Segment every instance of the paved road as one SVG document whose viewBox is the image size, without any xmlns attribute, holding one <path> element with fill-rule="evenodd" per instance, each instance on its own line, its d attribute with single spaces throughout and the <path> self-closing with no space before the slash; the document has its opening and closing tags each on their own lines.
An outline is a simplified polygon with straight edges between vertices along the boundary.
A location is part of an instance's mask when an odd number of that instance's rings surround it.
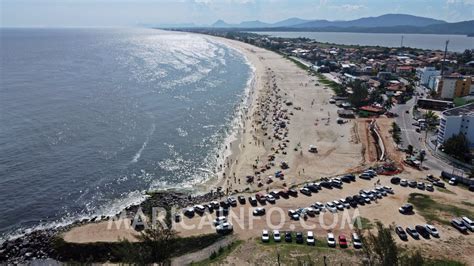
<svg viewBox="0 0 474 266">
<path fill-rule="evenodd" d="M 415 150 L 425 150 L 426 152 L 425 160 L 422 165 L 432 170 L 444 171 L 452 171 L 453 167 L 451 163 L 446 162 L 433 156 L 430 152 L 430 149 L 426 145 L 424 138 L 426 133 L 423 131 L 420 133 L 416 132 L 416 127 L 412 124 L 416 122 L 412 117 L 412 109 L 416 101 L 416 96 L 409 101 L 405 104 L 400 104 L 393 107 L 391 111 L 399 116 L 395 118 L 395 119 L 401 130 L 402 145 L 406 148 L 409 144 L 413 146 Z M 417 92 L 425 93 L 421 88 L 417 88 Z"/>
</svg>

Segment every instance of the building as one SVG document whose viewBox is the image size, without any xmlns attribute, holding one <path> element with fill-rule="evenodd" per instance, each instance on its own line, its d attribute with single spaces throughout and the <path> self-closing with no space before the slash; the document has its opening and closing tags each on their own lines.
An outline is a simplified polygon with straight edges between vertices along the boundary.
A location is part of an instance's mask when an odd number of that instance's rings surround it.
<svg viewBox="0 0 474 266">
<path fill-rule="evenodd" d="M 417 68 L 416 71 L 416 76 L 418 77 L 420 84 L 421 85 L 428 86 L 429 82 L 431 77 L 435 77 L 440 75 L 440 71 L 435 69 L 434 67 L 425 67 L 423 68 Z"/>
<path fill-rule="evenodd" d="M 438 131 L 437 142 L 439 146 L 452 136 L 460 134 L 460 133 L 465 135 L 470 144 L 470 148 L 474 148 L 474 103 L 454 108 L 444 111 L 441 115 L 439 129 Z"/>
<path fill-rule="evenodd" d="M 469 95 L 471 90 L 472 78 L 470 77 L 458 76 L 453 75 L 449 76 L 443 77 L 439 83 L 438 88 L 438 93 L 441 99 L 453 99 L 459 97 L 463 97 Z"/>
</svg>

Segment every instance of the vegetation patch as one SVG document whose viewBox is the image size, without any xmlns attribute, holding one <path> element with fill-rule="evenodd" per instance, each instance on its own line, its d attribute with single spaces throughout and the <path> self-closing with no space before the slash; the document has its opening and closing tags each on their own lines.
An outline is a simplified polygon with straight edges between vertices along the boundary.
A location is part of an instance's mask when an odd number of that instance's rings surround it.
<svg viewBox="0 0 474 266">
<path fill-rule="evenodd" d="M 474 207 L 474 203 L 465 201 L 460 202 L 464 205 L 472 207 Z"/>
<path fill-rule="evenodd" d="M 364 217 L 358 216 L 359 217 L 354 218 L 353 225 L 357 228 L 361 230 L 366 229 L 372 229 L 373 227 L 373 225 L 370 220 Z"/>
<path fill-rule="evenodd" d="M 209 265 L 213 263 L 219 264 L 223 264 L 221 262 L 231 253 L 241 244 L 244 242 L 241 240 L 236 240 L 229 244 L 228 246 L 219 248 L 218 252 L 213 252 L 208 259 L 199 262 L 193 263 L 190 264 L 196 266 L 205 265 Z"/>
<path fill-rule="evenodd" d="M 436 221 L 443 224 L 450 224 L 450 218 L 454 216 L 474 216 L 474 212 L 466 209 L 451 205 L 447 204 L 440 203 L 432 199 L 430 196 L 418 193 L 411 193 L 409 196 L 408 202 L 415 206 L 415 211 L 419 212 L 428 222 Z M 447 214 L 445 215 L 439 215 L 442 214 Z"/>
</svg>

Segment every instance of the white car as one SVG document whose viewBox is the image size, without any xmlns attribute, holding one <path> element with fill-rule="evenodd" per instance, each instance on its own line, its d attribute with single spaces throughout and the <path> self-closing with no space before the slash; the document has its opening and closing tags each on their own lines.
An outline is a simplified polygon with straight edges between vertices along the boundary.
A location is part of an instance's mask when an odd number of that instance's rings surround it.
<svg viewBox="0 0 474 266">
<path fill-rule="evenodd" d="M 228 223 L 229 222 L 225 222 L 221 224 L 216 227 L 217 234 L 218 233 L 226 233 L 234 231 L 233 230 L 233 228 L 232 224 Z"/>
<path fill-rule="evenodd" d="M 455 185 L 456 183 L 456 178 L 451 178 L 448 183 L 451 185 Z"/>
<path fill-rule="evenodd" d="M 328 233 L 327 236 L 327 240 L 328 246 L 332 247 L 336 247 L 336 241 L 333 233 Z"/>
<path fill-rule="evenodd" d="M 336 206 L 331 202 L 327 202 L 326 204 L 326 208 L 332 213 L 336 213 L 337 211 Z"/>
<path fill-rule="evenodd" d="M 275 242 L 280 242 L 281 240 L 281 236 L 279 231 L 278 230 L 274 230 L 273 233 L 273 237 Z"/>
<path fill-rule="evenodd" d="M 462 221 L 467 228 L 469 230 L 474 232 L 474 222 L 470 219 L 467 217 L 465 216 L 461 218 Z"/>
<path fill-rule="evenodd" d="M 349 209 L 350 208 L 350 204 L 344 199 L 340 199 L 339 201 L 344 207 L 345 208 Z"/>
<path fill-rule="evenodd" d="M 261 236 L 262 242 L 269 242 L 269 238 L 270 239 L 268 230 L 263 230 L 262 233 L 262 238 Z"/>
<path fill-rule="evenodd" d="M 362 243 L 360 238 L 357 233 L 352 233 L 352 241 L 354 248 L 358 249 L 361 248 L 362 248 Z"/>
<path fill-rule="evenodd" d="M 265 197 L 267 201 L 267 202 L 271 203 L 275 203 L 275 197 L 269 194 Z"/>
<path fill-rule="evenodd" d="M 439 233 L 437 229 L 432 225 L 426 224 L 425 227 L 428 232 L 429 233 L 434 237 L 439 237 Z"/>
<path fill-rule="evenodd" d="M 227 218 L 224 216 L 218 216 L 220 217 L 215 217 L 217 218 L 213 220 L 213 222 L 214 226 L 216 226 L 221 224 L 225 222 L 227 222 Z"/>
<path fill-rule="evenodd" d="M 315 245 L 315 240 L 314 235 L 312 231 L 308 231 L 307 233 L 307 237 L 306 241 L 308 245 Z"/>
<path fill-rule="evenodd" d="M 400 186 L 406 187 L 407 185 L 408 187 L 408 181 L 405 179 L 401 179 L 400 182 Z"/>
</svg>

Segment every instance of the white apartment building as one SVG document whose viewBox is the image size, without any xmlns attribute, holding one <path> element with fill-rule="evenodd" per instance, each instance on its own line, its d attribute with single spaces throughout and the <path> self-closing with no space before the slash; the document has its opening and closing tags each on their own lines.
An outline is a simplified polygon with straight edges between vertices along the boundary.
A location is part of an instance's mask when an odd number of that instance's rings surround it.
<svg viewBox="0 0 474 266">
<path fill-rule="evenodd" d="M 428 84 L 431 76 L 432 77 L 438 76 L 440 75 L 440 71 L 435 69 L 435 67 L 424 67 L 422 68 L 417 68 L 416 70 L 416 74 L 419 79 L 420 84 L 425 86 L 429 85 Z"/>
<path fill-rule="evenodd" d="M 465 135 L 470 144 L 470 148 L 474 148 L 474 103 L 450 109 L 442 112 L 440 119 L 440 123 L 438 132 L 437 141 L 438 145 L 443 144 L 446 140 L 455 135 L 461 133 Z"/>
</svg>

